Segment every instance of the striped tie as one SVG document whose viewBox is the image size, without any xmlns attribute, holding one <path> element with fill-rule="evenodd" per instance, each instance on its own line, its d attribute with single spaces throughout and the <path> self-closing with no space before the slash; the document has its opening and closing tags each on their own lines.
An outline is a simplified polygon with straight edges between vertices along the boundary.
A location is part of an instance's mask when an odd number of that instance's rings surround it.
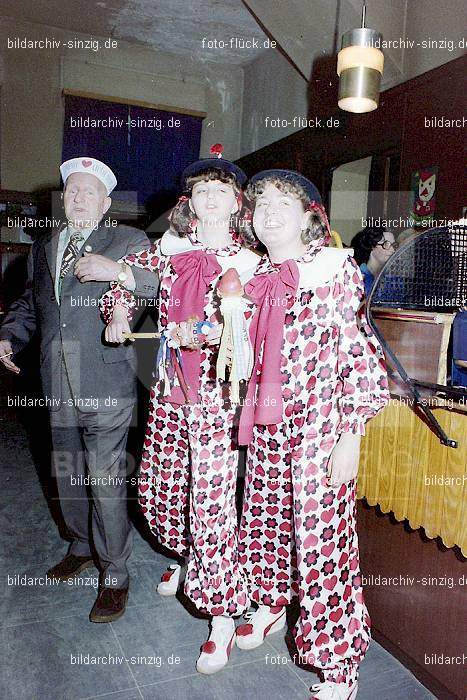
<svg viewBox="0 0 467 700">
<path fill-rule="evenodd" d="M 61 263 L 59 278 L 59 293 L 61 290 L 62 282 L 79 253 L 84 237 L 80 230 L 72 234 L 68 243 L 64 251 Z"/>
</svg>

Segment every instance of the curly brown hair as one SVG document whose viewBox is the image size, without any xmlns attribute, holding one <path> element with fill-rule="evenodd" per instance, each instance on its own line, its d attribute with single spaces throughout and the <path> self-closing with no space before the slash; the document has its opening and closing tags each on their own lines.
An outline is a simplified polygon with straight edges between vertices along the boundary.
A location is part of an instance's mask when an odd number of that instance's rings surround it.
<svg viewBox="0 0 467 700">
<path fill-rule="evenodd" d="M 185 192 L 180 198 L 170 214 L 169 219 L 172 228 L 177 232 L 181 238 L 191 234 L 197 221 L 196 216 L 190 207 L 189 197 L 195 184 L 199 182 L 217 180 L 232 186 L 238 205 L 238 211 L 230 216 L 230 228 L 239 242 L 248 247 L 252 247 L 257 244 L 257 240 L 253 233 L 251 223 L 251 207 L 233 174 L 215 169 L 209 169 L 194 176 L 187 178 Z"/>
<path fill-rule="evenodd" d="M 252 205 L 254 212 L 254 205 L 257 199 L 264 191 L 267 185 L 271 184 L 285 194 L 290 194 L 300 200 L 305 211 L 311 211 L 308 227 L 302 233 L 301 237 L 303 244 L 308 245 L 314 241 L 322 240 L 324 244 L 328 245 L 330 238 L 330 232 L 329 223 L 323 206 L 315 201 L 312 201 L 304 189 L 299 184 L 287 181 L 274 176 L 270 176 L 249 185 L 246 190 L 246 195 Z"/>
</svg>

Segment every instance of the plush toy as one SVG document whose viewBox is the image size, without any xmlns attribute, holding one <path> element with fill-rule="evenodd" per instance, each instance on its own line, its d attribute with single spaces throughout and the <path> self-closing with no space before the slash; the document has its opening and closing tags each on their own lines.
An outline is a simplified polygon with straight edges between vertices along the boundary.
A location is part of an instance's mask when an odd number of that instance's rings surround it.
<svg viewBox="0 0 467 700">
<path fill-rule="evenodd" d="M 414 226 L 425 226 L 433 221 L 436 205 L 436 184 L 438 168 L 434 165 L 433 167 L 422 169 L 412 174 L 411 186 L 413 197 L 413 203 L 411 215 L 414 221 Z"/>
<path fill-rule="evenodd" d="M 220 310 L 222 314 L 224 324 L 217 361 L 217 377 L 225 381 L 227 367 L 230 366 L 231 401 L 237 405 L 240 401 L 240 382 L 248 380 L 252 371 L 253 355 L 246 324 L 245 313 L 247 303 L 243 296 L 243 288 L 238 273 L 235 269 L 229 268 L 218 282 L 217 290 L 221 299 Z"/>
</svg>

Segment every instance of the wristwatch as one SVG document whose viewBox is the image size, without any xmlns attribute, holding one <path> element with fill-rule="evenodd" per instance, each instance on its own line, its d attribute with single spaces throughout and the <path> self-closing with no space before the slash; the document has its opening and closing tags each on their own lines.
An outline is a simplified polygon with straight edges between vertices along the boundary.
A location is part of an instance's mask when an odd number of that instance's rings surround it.
<svg viewBox="0 0 467 700">
<path fill-rule="evenodd" d="M 126 264 L 125 263 L 121 263 L 121 269 L 117 276 L 117 280 L 124 285 L 128 278 L 128 269 Z"/>
</svg>

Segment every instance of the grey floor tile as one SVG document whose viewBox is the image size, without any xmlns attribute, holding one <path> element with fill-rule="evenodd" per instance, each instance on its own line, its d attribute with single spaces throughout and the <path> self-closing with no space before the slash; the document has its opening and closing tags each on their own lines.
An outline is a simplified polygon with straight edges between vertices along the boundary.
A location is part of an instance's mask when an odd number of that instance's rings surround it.
<svg viewBox="0 0 467 700">
<path fill-rule="evenodd" d="M 195 664 L 199 651 L 199 644 L 177 645 L 170 650 L 166 649 L 162 651 L 154 646 L 140 643 L 133 647 L 122 644 L 122 648 L 138 686 L 171 681 L 188 676 L 197 675 Z"/>
<path fill-rule="evenodd" d="M 291 700 L 304 700 L 309 698 L 309 692 L 299 679 L 281 669 L 267 668 L 260 663 L 253 661 L 236 667 L 228 666 L 220 672 L 211 676 L 205 676 L 198 674 L 166 683 L 162 683 L 151 686 L 144 686 L 140 688 L 145 700 L 202 700 L 264 700 L 268 698 L 273 698 Z"/>
<path fill-rule="evenodd" d="M 62 556 L 62 551 L 60 556 L 38 565 L 8 566 L 8 572 L 0 582 L 0 624 L 9 626 L 34 620 L 45 620 L 77 614 L 82 615 L 85 621 L 97 595 L 98 570 L 94 567 L 86 570 L 70 582 L 22 585 L 22 582 L 34 579 L 43 579 L 46 570 Z M 130 561 L 129 565 L 130 575 L 130 592 L 128 602 L 128 608 L 140 606 L 145 607 L 152 607 L 162 600 L 155 588 L 166 566 L 165 562 L 134 562 Z"/>
<path fill-rule="evenodd" d="M 151 543 L 135 532 L 133 552 L 132 555 L 132 561 L 136 562 L 141 561 L 149 561 L 151 562 L 155 560 L 160 561 L 164 564 L 164 569 L 175 560 L 166 557 L 155 548 L 155 546 L 151 546 Z"/>
<path fill-rule="evenodd" d="M 374 640 L 372 640 L 364 660 L 361 665 L 361 672 L 365 672 L 365 677 L 372 678 L 383 674 L 387 672 L 394 672 L 395 669 L 399 669 L 402 673 L 404 670 L 407 674 L 411 675 L 402 664 L 401 664 L 380 645 Z"/>
<path fill-rule="evenodd" d="M 436 700 L 436 697 L 421 684 L 415 685 L 411 682 L 404 687 L 401 688 L 401 691 L 405 691 L 406 695 L 404 696 L 410 700 Z M 402 700 L 402 693 L 401 695 L 401 700 Z"/>
<path fill-rule="evenodd" d="M 135 683 L 110 625 L 98 625 L 84 622 L 81 618 L 74 617 L 65 619 L 4 629 L 2 633 L 4 648 L 2 661 L 4 666 L 3 681 L 5 685 L 3 697 L 19 700 L 64 700 L 71 700 L 135 687 Z M 101 663 L 92 663 L 92 659 L 99 659 Z M 106 658 L 109 663 L 102 663 Z"/>
<path fill-rule="evenodd" d="M 142 700 L 142 695 L 138 689 L 129 689 L 131 690 L 118 691 L 114 693 L 106 693 L 102 695 L 95 696 L 84 698 L 80 698 L 80 700 Z"/>
<path fill-rule="evenodd" d="M 89 622 L 88 616 L 96 595 L 95 581 L 98 570 L 92 569 L 80 574 L 81 583 L 62 583 L 58 586 L 23 586 L 7 579 L 16 575 L 42 575 L 66 553 L 67 546 L 50 514 L 29 450 L 26 434 L 18 425 L 1 422 L 0 427 L 5 438 L 0 446 L 0 466 L 2 470 L 2 501 L 0 507 L 0 532 L 3 576 L 0 580 L 0 619 L 3 626 L 2 669 L 0 697 L 9 700 L 72 700 L 96 698 L 112 700 L 178 700 L 291 700 L 308 699 L 310 686 L 318 680 L 315 673 L 294 664 L 283 631 L 273 635 L 258 649 L 247 652 L 234 647 L 228 666 L 214 677 L 197 674 L 195 666 L 201 644 L 207 639 L 208 624 L 183 597 L 161 598 L 155 590 L 161 575 L 172 561 L 135 531 L 133 552 L 129 564 L 131 583 L 127 611 L 121 619 L 110 625 L 96 625 Z M 396 660 L 373 640 L 361 670 L 358 700 L 431 700 L 435 698 Z M 110 658 L 118 662 L 112 665 L 71 663 L 71 655 L 85 661 L 79 654 L 89 654 L 90 658 Z"/>
<path fill-rule="evenodd" d="M 167 561 L 159 559 L 154 556 L 152 561 L 135 561 L 132 555 L 128 565 L 130 576 L 130 584 L 129 603 L 131 599 L 131 605 L 142 605 L 146 606 L 155 605 L 161 598 L 157 592 L 156 588 L 161 578 L 162 573 L 167 569 Z"/>
<path fill-rule="evenodd" d="M 436 697 L 432 694 L 414 678 L 402 684 L 398 681 L 397 674 L 389 672 L 371 680 L 370 683 L 362 674 L 359 684 L 359 690 L 357 700 L 374 700 L 376 697 L 379 700 L 436 700 Z"/>
<path fill-rule="evenodd" d="M 403 665 L 376 642 L 373 639 L 365 659 L 361 665 L 360 674 L 358 700 L 385 700 L 392 700 L 391 693 L 408 692 L 414 693 L 413 698 L 424 698 L 428 699 L 433 697 Z M 262 646 L 264 662 L 268 664 L 274 662 L 288 668 L 301 678 L 300 679 L 310 687 L 319 680 L 310 669 L 296 665 L 291 656 L 291 652 L 283 632 L 279 632 L 268 637 L 266 641 Z M 287 638 L 290 644 L 290 632 Z"/>
<path fill-rule="evenodd" d="M 194 618 L 181 604 L 176 598 L 160 598 L 157 606 L 149 609 L 139 608 L 128 609 L 123 617 L 112 625 L 128 660 L 138 684 L 156 683 L 171 678 L 196 674 L 196 663 L 202 643 L 208 638 L 208 624 L 206 620 Z M 228 667 L 263 660 L 263 650 L 259 649 L 248 652 L 242 651 L 235 646 L 232 650 Z M 178 657 L 178 661 L 173 660 Z"/>
<path fill-rule="evenodd" d="M 372 700 L 376 689 L 378 693 L 390 700 L 393 696 L 399 700 L 399 688 L 411 693 L 407 698 L 435 698 L 432 694 L 396 659 L 380 645 L 374 639 L 360 668 L 359 695 L 359 700 Z"/>
<path fill-rule="evenodd" d="M 3 554 L 7 562 L 8 573 L 16 572 L 34 565 L 47 568 L 58 562 L 67 551 L 68 543 L 62 539 L 49 511 L 46 507 L 35 517 L 29 520 L 29 516 L 22 515 L 17 506 L 15 515 L 8 517 L 0 514 L 1 533 Z M 44 498 L 42 493 L 36 492 L 33 498 L 42 500 Z M 37 506 L 30 510 L 36 511 Z M 17 493 L 14 500 L 18 500 Z"/>
<path fill-rule="evenodd" d="M 5 612 L 5 617 L 2 621 L 2 629 L 13 628 L 30 624 L 34 622 L 46 623 L 52 620 L 59 619 L 66 619 L 72 617 L 76 619 L 80 619 L 81 624 L 87 624 L 90 611 L 94 601 L 93 599 L 89 602 L 84 599 L 80 598 L 71 605 L 64 607 L 49 605 L 40 606 L 33 610 L 28 604 L 23 607 L 8 606 Z"/>
<path fill-rule="evenodd" d="M 21 573 L 15 574 L 20 578 L 15 578 L 8 574 L 6 580 L 10 576 L 9 584 L 4 588 L 0 600 L 0 613 L 2 625 L 9 626 L 34 620 L 46 621 L 52 619 L 76 614 L 82 617 L 82 621 L 87 621 L 87 617 L 97 595 L 98 570 L 93 567 L 83 572 L 77 577 L 69 582 L 51 583 L 49 579 L 45 580 L 45 572 L 51 563 L 44 566 L 24 567 Z M 25 581 L 24 576 L 28 577 L 27 582 L 36 577 L 37 584 L 21 585 L 21 581 Z"/>
<path fill-rule="evenodd" d="M 147 608 L 135 606 L 127 608 L 125 615 L 114 623 L 112 625 L 119 640 L 135 644 L 139 641 L 157 642 L 158 648 L 170 650 L 177 642 L 192 643 L 198 640 L 207 622 L 193 617 L 175 597 L 163 597 L 155 593 L 152 606 Z"/>
</svg>

